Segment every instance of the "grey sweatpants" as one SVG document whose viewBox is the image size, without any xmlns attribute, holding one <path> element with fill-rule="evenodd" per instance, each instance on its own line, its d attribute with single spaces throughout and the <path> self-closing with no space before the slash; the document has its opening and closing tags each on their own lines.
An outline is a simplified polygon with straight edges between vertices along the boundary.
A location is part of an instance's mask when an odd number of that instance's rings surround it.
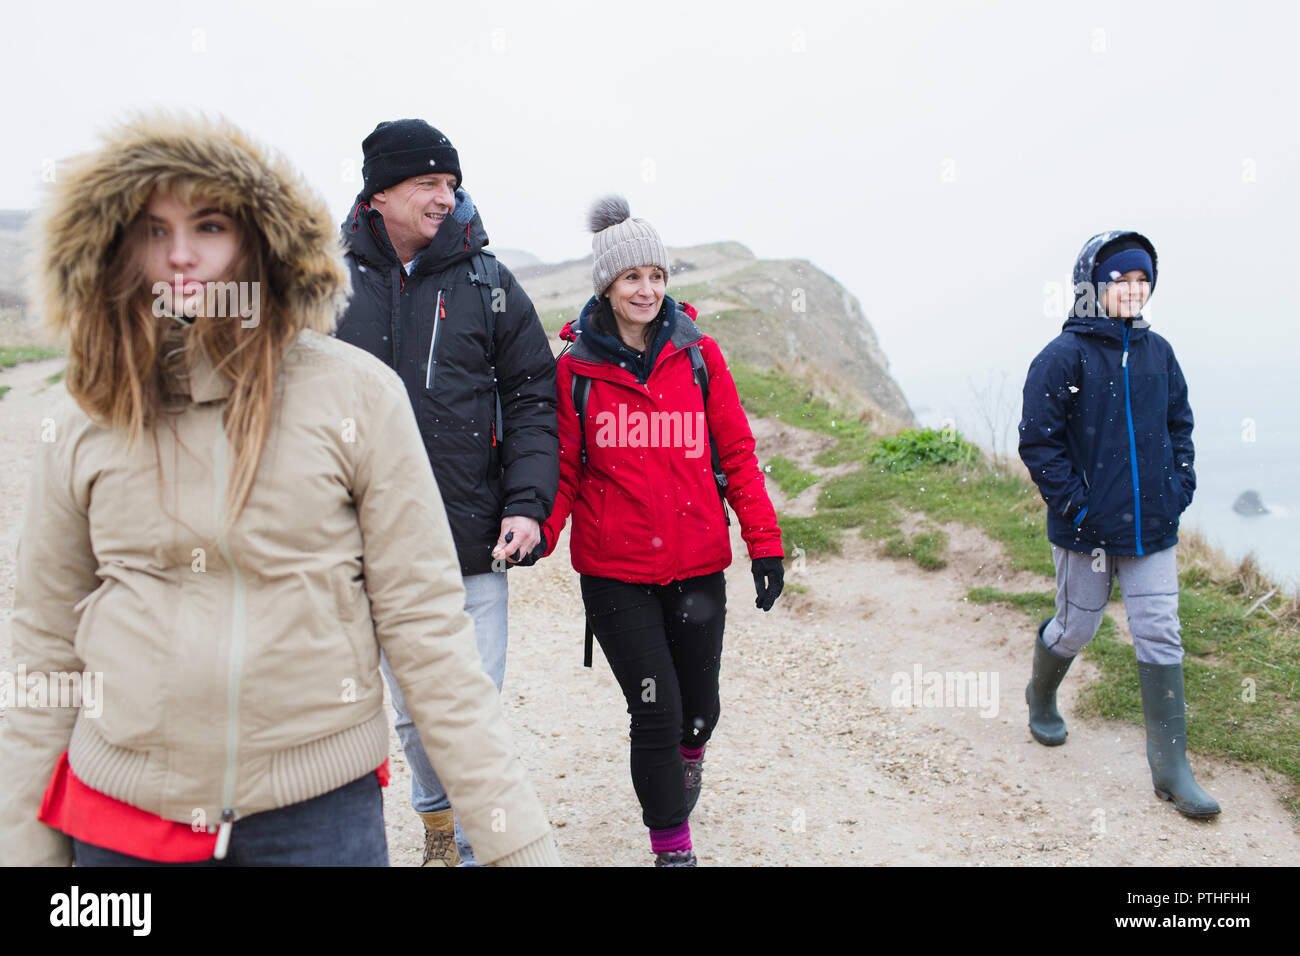
<svg viewBox="0 0 1300 956">
<path fill-rule="evenodd" d="M 1093 639 L 1101 623 L 1111 593 L 1114 577 L 1118 578 L 1138 661 L 1160 665 L 1179 664 L 1183 659 L 1178 612 L 1178 583 L 1174 547 L 1143 556 L 1090 555 L 1067 550 L 1053 544 L 1052 549 L 1056 572 L 1056 614 L 1043 631 L 1043 643 L 1058 657 L 1073 658 Z"/>
</svg>

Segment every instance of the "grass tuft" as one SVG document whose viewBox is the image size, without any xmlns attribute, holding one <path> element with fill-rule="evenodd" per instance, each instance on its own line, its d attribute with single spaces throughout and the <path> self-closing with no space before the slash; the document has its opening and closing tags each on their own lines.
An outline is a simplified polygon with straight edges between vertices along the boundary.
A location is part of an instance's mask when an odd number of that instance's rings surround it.
<svg viewBox="0 0 1300 956">
<path fill-rule="evenodd" d="M 35 361 L 59 357 L 64 354 L 62 350 L 43 346 L 30 345 L 14 346 L 6 346 L 0 345 L 0 367 L 11 368 L 22 362 Z"/>
<path fill-rule="evenodd" d="M 787 497 L 793 498 L 820 480 L 818 475 L 800 468 L 790 460 L 778 455 L 771 458 L 764 470 L 768 477 L 775 481 Z"/>
</svg>

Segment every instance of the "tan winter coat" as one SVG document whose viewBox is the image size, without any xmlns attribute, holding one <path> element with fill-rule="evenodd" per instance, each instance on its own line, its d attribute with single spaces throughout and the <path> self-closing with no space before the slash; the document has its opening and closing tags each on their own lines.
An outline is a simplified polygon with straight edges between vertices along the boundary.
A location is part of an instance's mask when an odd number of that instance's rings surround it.
<svg viewBox="0 0 1300 956">
<path fill-rule="evenodd" d="M 125 436 L 98 426 L 69 398 L 44 422 L 18 553 L 12 635 L 14 666 L 32 674 L 87 672 L 102 675 L 102 710 L 14 706 L 5 715 L 0 743 L 0 864 L 70 863 L 70 840 L 36 820 L 43 791 L 64 748 L 75 773 L 91 787 L 169 820 L 216 825 L 229 810 L 238 818 L 312 798 L 375 770 L 390 752 L 377 655 L 385 649 L 425 745 L 481 862 L 555 862 L 549 826 L 514 750 L 494 686 L 481 668 L 447 519 L 404 389 L 395 373 L 364 352 L 311 329 L 328 330 L 348 284 L 328 214 L 288 168 L 227 128 L 201 121 L 162 117 L 137 123 L 63 178 L 47 216 L 41 279 L 50 320 L 93 307 L 104 286 L 104 248 L 170 171 L 210 178 L 229 201 L 246 202 L 292 278 L 280 294 L 309 319 L 282 362 L 274 421 L 248 505 L 228 535 L 220 535 L 231 450 L 221 420 L 230 382 L 201 357 L 191 360 L 190 403 L 152 438 L 129 447 Z"/>
</svg>

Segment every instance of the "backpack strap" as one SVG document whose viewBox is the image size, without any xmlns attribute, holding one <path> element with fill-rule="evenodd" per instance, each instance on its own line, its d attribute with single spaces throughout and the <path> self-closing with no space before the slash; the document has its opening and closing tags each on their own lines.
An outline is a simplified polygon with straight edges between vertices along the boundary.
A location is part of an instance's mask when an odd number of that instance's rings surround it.
<svg viewBox="0 0 1300 956">
<path fill-rule="evenodd" d="M 727 525 L 731 523 L 726 504 L 725 490 L 729 481 L 720 463 L 720 457 L 715 439 L 710 426 L 708 429 L 711 458 L 711 467 L 722 503 Z M 698 343 L 688 347 L 694 378 L 702 393 L 707 418 L 707 405 L 709 390 L 709 374 Z"/>
<path fill-rule="evenodd" d="M 586 406 L 591 384 L 589 377 L 575 373 L 572 377 L 571 386 L 571 394 L 579 423 L 580 435 L 580 459 L 585 470 L 587 462 L 585 435 Z M 593 645 L 593 633 L 589 617 L 587 618 L 585 629 L 583 667 L 588 668 L 592 667 Z"/>
<path fill-rule="evenodd" d="M 487 358 L 494 381 L 493 390 L 495 405 L 495 417 L 492 444 L 496 445 L 503 436 L 503 413 L 499 390 L 496 382 L 495 341 L 496 316 L 492 300 L 496 290 L 501 289 L 504 297 L 504 290 L 500 283 L 500 267 L 495 255 L 486 249 L 482 249 L 471 257 L 470 282 L 479 288 L 488 335 L 488 347 Z"/>
<path fill-rule="evenodd" d="M 587 376 L 574 373 L 571 382 L 571 395 L 579 423 L 580 429 L 580 459 L 584 469 L 587 463 L 587 455 L 585 437 L 586 406 L 591 386 L 591 380 Z"/>
</svg>

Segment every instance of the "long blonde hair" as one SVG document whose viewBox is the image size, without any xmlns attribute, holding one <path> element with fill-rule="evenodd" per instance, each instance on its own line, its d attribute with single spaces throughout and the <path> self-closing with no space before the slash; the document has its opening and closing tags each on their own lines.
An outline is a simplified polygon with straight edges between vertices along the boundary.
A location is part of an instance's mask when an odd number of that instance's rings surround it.
<svg viewBox="0 0 1300 956">
<path fill-rule="evenodd" d="M 182 384 L 190 358 L 200 350 L 231 384 L 222 419 L 235 455 L 226 490 L 227 528 L 247 505 L 273 421 L 278 370 L 287 347 L 305 327 L 329 333 L 346 300 L 350 285 L 338 235 L 326 208 L 289 165 L 225 121 L 158 112 L 137 118 L 109 132 L 103 150 L 77 159 L 56 184 L 41 227 L 36 280 L 47 323 L 70 340 L 65 386 L 84 411 L 102 425 L 126 432 L 132 441 L 151 434 L 189 399 Z M 228 214 L 236 224 L 241 244 L 232 268 L 234 282 L 258 282 L 259 320 L 246 328 L 239 317 L 199 316 L 184 330 L 172 316 L 156 317 L 144 260 L 149 201 L 156 195 L 170 195 L 192 207 L 197 199 Z"/>
<path fill-rule="evenodd" d="M 165 412 L 175 411 L 188 375 L 189 353 L 201 348 L 217 370 L 233 383 L 222 419 L 235 455 L 226 491 L 228 521 L 236 519 L 247 503 L 270 429 L 274 399 L 274 385 L 284 347 L 297 330 L 280 321 L 274 294 L 260 299 L 258 321 L 245 329 L 240 316 L 208 316 L 201 311 L 183 331 L 173 315 L 156 316 L 151 281 L 144 268 L 149 199 L 111 254 L 105 300 L 102 312 L 76 314 L 69 325 L 69 357 L 65 378 L 67 390 L 89 415 L 108 427 L 125 431 L 133 443 L 158 427 Z M 227 280 L 255 283 L 265 291 L 275 287 L 265 240 L 245 212 L 231 214 L 239 239 L 239 251 Z M 210 203 L 201 181 L 189 179 L 168 183 L 168 192 L 193 209 Z M 180 347 L 163 352 L 180 337 Z"/>
</svg>

